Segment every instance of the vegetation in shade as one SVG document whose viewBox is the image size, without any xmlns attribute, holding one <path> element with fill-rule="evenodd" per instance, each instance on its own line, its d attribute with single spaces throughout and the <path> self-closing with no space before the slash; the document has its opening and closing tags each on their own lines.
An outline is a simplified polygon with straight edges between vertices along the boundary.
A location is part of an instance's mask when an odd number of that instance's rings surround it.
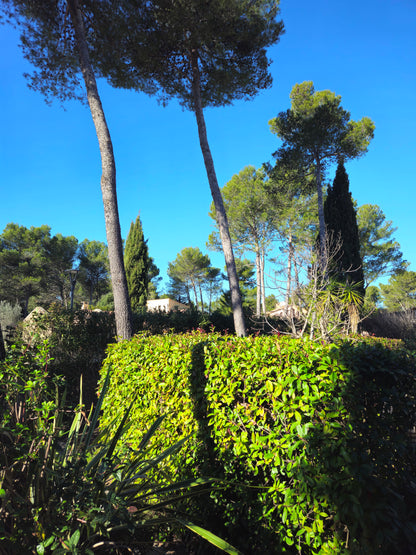
<svg viewBox="0 0 416 555">
<path fill-rule="evenodd" d="M 113 367 L 109 393 L 103 405 L 103 426 L 120 418 L 132 389 L 138 393 L 138 403 L 130 415 L 147 425 L 161 409 L 169 414 L 161 426 L 161 436 L 149 446 L 155 450 L 174 433 L 191 436 L 177 460 L 165 460 L 164 472 L 187 479 L 194 475 L 195 462 L 205 475 L 212 475 L 229 483 L 226 491 L 214 492 L 197 506 L 200 515 L 218 527 L 210 527 L 244 552 L 257 553 L 341 553 L 350 550 L 368 553 L 385 553 L 407 549 L 416 540 L 415 490 L 412 485 L 415 469 L 409 429 L 415 424 L 416 404 L 415 361 L 400 343 L 373 340 L 341 341 L 336 345 L 274 337 L 239 338 L 214 334 L 193 333 L 189 335 L 137 336 L 128 342 L 110 347 L 103 369 Z M 127 440 L 134 445 L 140 440 L 130 433 Z"/>
<path fill-rule="evenodd" d="M 150 262 L 148 250 L 147 241 L 145 241 L 140 216 L 137 216 L 136 221 L 131 223 L 130 229 L 126 241 L 124 253 L 124 262 L 126 271 L 126 275 L 132 310 L 137 310 L 146 307 L 146 303 L 148 294 L 149 278 L 149 270 Z"/>
<path fill-rule="evenodd" d="M 157 454 L 149 452 L 148 445 L 158 434 L 158 428 L 167 416 L 159 416 L 147 429 L 141 427 L 141 440 L 134 449 L 124 441 L 125 434 L 132 426 L 129 416 L 134 404 L 134 396 L 115 430 L 109 425 L 97 430 L 98 418 L 108 389 L 110 370 L 105 377 L 95 409 L 86 415 L 81 402 L 74 411 L 72 424 L 65 426 L 64 416 L 64 401 L 53 395 L 53 386 L 59 379 L 51 377 L 48 367 L 48 348 L 46 342 L 34 350 L 14 348 L 0 365 L 1 438 L 0 459 L 0 537 L 2 554 L 11 555 L 17 552 L 60 555 L 65 553 L 84 554 L 129 552 L 132 548 L 152 543 L 152 531 L 174 524 L 186 527 L 229 554 L 237 555 L 238 551 L 216 535 L 197 525 L 185 514 L 181 515 L 178 504 L 210 488 L 210 480 L 202 479 L 166 482 L 166 473 L 163 482 L 157 479 L 157 469 L 167 457 L 173 457 L 179 453 L 186 439 L 165 444 Z"/>
</svg>

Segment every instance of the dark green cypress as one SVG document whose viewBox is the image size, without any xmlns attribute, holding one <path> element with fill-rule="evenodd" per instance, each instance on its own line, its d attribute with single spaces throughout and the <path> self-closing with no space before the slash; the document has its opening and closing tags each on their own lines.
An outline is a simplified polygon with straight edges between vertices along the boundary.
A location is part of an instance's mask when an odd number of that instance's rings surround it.
<svg viewBox="0 0 416 555">
<path fill-rule="evenodd" d="M 146 306 L 148 293 L 149 273 L 149 258 L 147 242 L 144 237 L 140 216 L 138 216 L 135 222 L 131 224 L 129 233 L 125 245 L 124 260 L 126 275 L 132 310 L 137 310 Z"/>
<path fill-rule="evenodd" d="M 329 274 L 338 281 L 345 283 L 357 284 L 359 293 L 364 294 L 364 280 L 360 248 L 358 228 L 355 209 L 349 188 L 349 179 L 343 163 L 339 161 L 333 185 L 328 187 L 328 194 L 324 206 L 324 214 L 328 237 L 331 237 L 334 244 L 340 241 L 340 249 L 331 262 L 330 267 Z"/>
</svg>

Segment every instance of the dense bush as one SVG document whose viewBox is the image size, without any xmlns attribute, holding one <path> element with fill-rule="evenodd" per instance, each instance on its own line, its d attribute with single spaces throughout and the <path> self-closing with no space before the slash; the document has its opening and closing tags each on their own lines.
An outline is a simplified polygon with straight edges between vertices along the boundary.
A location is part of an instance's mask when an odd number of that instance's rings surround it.
<svg viewBox="0 0 416 555">
<path fill-rule="evenodd" d="M 88 406 L 96 400 L 95 393 L 100 369 L 108 343 L 115 340 L 116 335 L 114 314 L 106 312 L 96 312 L 85 310 L 70 311 L 56 304 L 50 306 L 47 312 L 35 316 L 28 325 L 23 323 L 21 332 L 26 343 L 37 345 L 47 338 L 51 360 L 49 364 L 50 371 L 63 376 L 66 382 L 68 401 L 73 406 L 78 402 L 80 377 L 83 376 L 84 388 L 84 402 Z"/>
<path fill-rule="evenodd" d="M 97 425 L 101 403 L 105 397 L 108 386 L 108 378 L 104 380 L 97 405 L 87 416 L 81 404 L 71 412 L 72 424 L 66 425 L 63 416 L 63 405 L 56 394 L 55 387 L 57 378 L 50 374 L 47 341 L 34 347 L 12 347 L 4 361 L 0 361 L 0 554 L 5 555 L 20 553 L 55 554 L 132 553 L 134 548 L 147 544 L 152 545 L 152 537 L 158 534 L 159 527 L 175 524 L 185 526 L 227 552 L 236 555 L 236 550 L 217 537 L 203 529 L 198 528 L 178 510 L 178 505 L 208 486 L 208 480 L 177 482 L 168 479 L 163 485 L 157 472 L 158 465 L 168 456 L 173 457 L 180 449 L 184 441 L 166 443 L 157 453 L 149 454 L 147 447 L 149 440 L 158 434 L 157 430 L 164 417 L 159 417 L 146 429 L 137 421 L 134 434 L 141 439 L 134 452 L 125 444 L 123 434 L 133 424 L 128 422 L 129 408 L 125 411 L 117 428 L 112 431 L 104 426 L 97 434 Z M 121 452 L 129 454 L 122 464 L 117 445 L 121 445 Z"/>
<path fill-rule="evenodd" d="M 399 344 L 393 349 L 372 340 L 329 345 L 276 337 L 237 338 L 196 332 L 188 335 L 137 336 L 130 341 L 110 346 L 103 372 L 112 367 L 110 391 L 104 404 L 103 425 L 107 424 L 129 404 L 132 395 L 137 395 L 137 403 L 130 417 L 146 426 L 161 412 L 167 415 L 162 428 L 162 444 L 174 436 L 191 436 L 178 460 L 166 463 L 165 470 L 186 477 L 196 469 L 227 481 L 227 487 L 212 494 L 197 510 L 205 512 L 204 518 L 225 520 L 225 527 L 216 529 L 246 553 L 279 553 L 283 552 L 322 553 L 360 552 L 367 553 L 405 553 L 408 546 L 416 543 L 415 523 L 414 454 L 409 432 L 415 421 L 415 362 Z M 134 446 L 138 440 L 132 432 L 127 439 Z"/>
</svg>

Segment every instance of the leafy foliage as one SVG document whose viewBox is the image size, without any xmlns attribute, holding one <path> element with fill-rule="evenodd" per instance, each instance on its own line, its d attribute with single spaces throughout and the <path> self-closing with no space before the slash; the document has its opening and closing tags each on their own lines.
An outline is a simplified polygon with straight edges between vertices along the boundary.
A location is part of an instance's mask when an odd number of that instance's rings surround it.
<svg viewBox="0 0 416 555">
<path fill-rule="evenodd" d="M 138 216 L 135 222 L 131 224 L 125 245 L 124 260 L 127 282 L 129 290 L 130 302 L 133 310 L 145 307 L 148 295 L 149 275 L 150 258 L 149 258 L 147 242 L 144 237 L 140 216 Z"/>
<path fill-rule="evenodd" d="M 278 13 L 278 1 L 260 0 L 251 1 L 217 0 L 206 3 L 199 0 L 171 2 L 167 0 L 143 3 L 136 0 L 122 0 L 115 5 L 110 1 L 93 2 L 93 9 L 100 26 L 96 47 L 102 49 L 98 61 L 100 69 L 114 86 L 142 90 L 147 77 L 145 92 L 154 93 L 160 87 L 163 101 L 176 96 L 184 106 L 193 109 L 195 101 L 192 89 L 193 76 L 191 54 L 196 54 L 201 78 L 201 94 L 203 107 L 228 105 L 235 99 L 252 97 L 261 89 L 271 85 L 266 48 L 278 41 L 283 29 L 283 24 L 275 19 Z M 111 44 L 111 48 L 103 49 L 101 42 Z"/>
<path fill-rule="evenodd" d="M 258 317 L 265 312 L 265 284 L 264 271 L 266 254 L 270 249 L 271 244 L 276 235 L 276 212 L 267 194 L 267 189 L 265 185 L 266 176 L 262 169 L 257 170 L 252 166 L 247 166 L 232 178 L 221 190 L 227 215 L 233 246 L 241 257 L 247 251 L 255 254 L 257 290 L 256 315 Z M 220 244 L 218 230 L 209 237 L 209 246 L 216 248 Z M 216 221 L 215 203 L 211 203 L 210 216 Z"/>
<path fill-rule="evenodd" d="M 104 242 L 85 240 L 80 243 L 78 252 L 79 268 L 78 280 L 83 284 L 90 304 L 97 303 L 103 295 L 107 294 L 110 286 L 109 273 L 108 250 Z"/>
<path fill-rule="evenodd" d="M 408 271 L 403 271 L 391 276 L 387 284 L 380 284 L 380 287 L 385 307 L 390 311 L 409 311 L 416 308 L 416 272 Z"/>
<path fill-rule="evenodd" d="M 361 289 L 361 296 L 364 296 L 364 279 L 360 249 L 357 220 L 352 198 L 349 189 L 349 179 L 342 162 L 338 164 L 336 175 L 332 186 L 328 187 L 327 197 L 324 204 L 324 210 L 327 233 L 330 233 L 334 239 L 339 239 L 340 243 L 340 252 L 338 258 L 330 269 L 330 275 L 339 281 L 357 284 Z"/>
<path fill-rule="evenodd" d="M 170 414 L 161 427 L 162 437 L 167 439 L 174 433 L 191 436 L 178 461 L 166 461 L 165 470 L 186 477 L 192 476 L 194 460 L 203 472 L 227 481 L 228 489 L 214 492 L 201 504 L 212 522 L 225 520 L 219 532 L 228 534 L 227 540 L 249 553 L 301 552 L 306 553 L 340 553 L 353 549 L 367 553 L 386 553 L 415 544 L 415 492 L 411 485 L 415 471 L 409 430 L 415 423 L 415 361 L 402 348 L 374 342 L 340 342 L 338 346 L 274 337 L 241 338 L 195 333 L 189 335 L 137 336 L 128 342 L 110 347 L 103 371 L 110 366 L 116 369 L 112 377 L 109 395 L 103 405 L 103 426 L 123 412 L 130 390 L 138 391 L 138 403 L 131 416 L 149 424 L 162 406 Z M 132 432 L 128 437 L 134 446 L 139 440 Z"/>
<path fill-rule="evenodd" d="M 170 285 L 170 289 L 174 297 L 190 304 L 191 300 L 191 291 L 193 294 L 194 302 L 194 306 L 202 312 L 204 311 L 204 300 L 202 292 L 205 289 L 209 289 L 209 287 L 216 279 L 219 273 L 218 269 L 212 267 L 209 256 L 202 253 L 199 248 L 186 247 L 179 253 L 174 261 L 169 263 L 168 270 L 168 275 L 171 281 Z"/>
<path fill-rule="evenodd" d="M 164 485 L 158 481 L 156 469 L 165 459 L 178 453 L 184 443 L 185 438 L 151 456 L 146 446 L 154 437 L 165 417 L 158 417 L 142 436 L 140 443 L 134 450 L 122 440 L 130 425 L 129 416 L 134 400 L 124 414 L 117 428 L 111 433 L 111 426 L 104 426 L 97 432 L 98 416 L 109 385 L 109 372 L 105 378 L 97 405 L 87 418 L 83 409 L 81 398 L 70 428 L 63 426 L 61 404 L 49 396 L 48 348 L 45 344 L 33 351 L 14 349 L 5 361 L 0 364 L 2 417 L 0 431 L 2 439 L 0 453 L 1 468 L 0 479 L 0 536 L 3 554 L 20 552 L 60 554 L 120 553 L 151 540 L 151 530 L 175 522 L 189 528 L 228 553 L 237 555 L 238 551 L 215 535 L 191 522 L 185 515 L 181 518 L 174 506 L 210 483 L 203 479 L 174 482 Z M 120 449 L 125 456 L 120 460 Z"/>
<path fill-rule="evenodd" d="M 392 221 L 387 220 L 385 215 L 378 205 L 365 204 L 357 208 L 357 220 L 359 229 L 360 251 L 361 257 L 363 261 L 363 268 L 366 286 L 383 276 L 387 275 L 406 268 L 406 263 L 403 259 L 399 243 L 395 241 L 393 235 L 397 229 L 393 227 Z"/>
<path fill-rule="evenodd" d="M 34 346 L 38 345 L 47 337 L 52 360 L 49 363 L 50 371 L 62 375 L 66 378 L 67 398 L 72 407 L 78 403 L 80 377 L 83 376 L 85 388 L 84 400 L 87 406 L 96 401 L 95 394 L 99 371 L 108 343 L 115 340 L 115 329 L 114 314 L 105 312 L 96 312 L 85 310 L 70 311 L 56 304 L 51 306 L 47 312 L 36 316 L 29 325 L 22 324 L 21 332 L 25 341 Z"/>
<path fill-rule="evenodd" d="M 367 150 L 374 133 L 374 124 L 367 116 L 356 122 L 350 119 L 350 113 L 341 106 L 341 97 L 329 90 L 315 91 L 312 81 L 306 81 L 293 87 L 290 95 L 291 101 L 291 108 L 283 112 L 269 122 L 272 133 L 276 134 L 283 142 L 282 146 L 273 154 L 277 163 L 283 170 L 297 168 L 303 173 L 313 173 L 317 187 L 320 243 L 320 257 L 325 259 L 325 251 L 326 235 L 323 207 L 323 200 L 322 181 L 325 169 L 329 163 L 342 159 L 347 160 L 362 156 Z"/>
</svg>

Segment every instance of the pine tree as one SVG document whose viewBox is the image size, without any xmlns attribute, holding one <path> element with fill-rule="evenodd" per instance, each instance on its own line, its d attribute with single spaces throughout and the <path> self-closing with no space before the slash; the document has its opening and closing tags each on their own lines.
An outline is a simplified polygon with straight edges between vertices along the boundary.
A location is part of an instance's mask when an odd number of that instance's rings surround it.
<svg viewBox="0 0 416 555">
<path fill-rule="evenodd" d="M 144 239 L 144 236 L 140 216 L 138 216 L 135 222 L 131 224 L 129 233 L 126 241 L 124 257 L 126 275 L 132 310 L 136 310 L 145 307 L 148 295 L 149 273 L 149 266 L 150 262 L 147 243 Z"/>
<path fill-rule="evenodd" d="M 364 281 L 362 260 L 360 254 L 360 245 L 356 213 L 349 188 L 349 180 L 343 162 L 339 162 L 332 187 L 328 186 L 328 194 L 324 206 L 324 212 L 327 236 L 332 239 L 332 243 L 339 245 L 339 250 L 331 262 L 330 275 L 340 282 L 357 285 L 357 292 L 364 296 Z"/>
</svg>

